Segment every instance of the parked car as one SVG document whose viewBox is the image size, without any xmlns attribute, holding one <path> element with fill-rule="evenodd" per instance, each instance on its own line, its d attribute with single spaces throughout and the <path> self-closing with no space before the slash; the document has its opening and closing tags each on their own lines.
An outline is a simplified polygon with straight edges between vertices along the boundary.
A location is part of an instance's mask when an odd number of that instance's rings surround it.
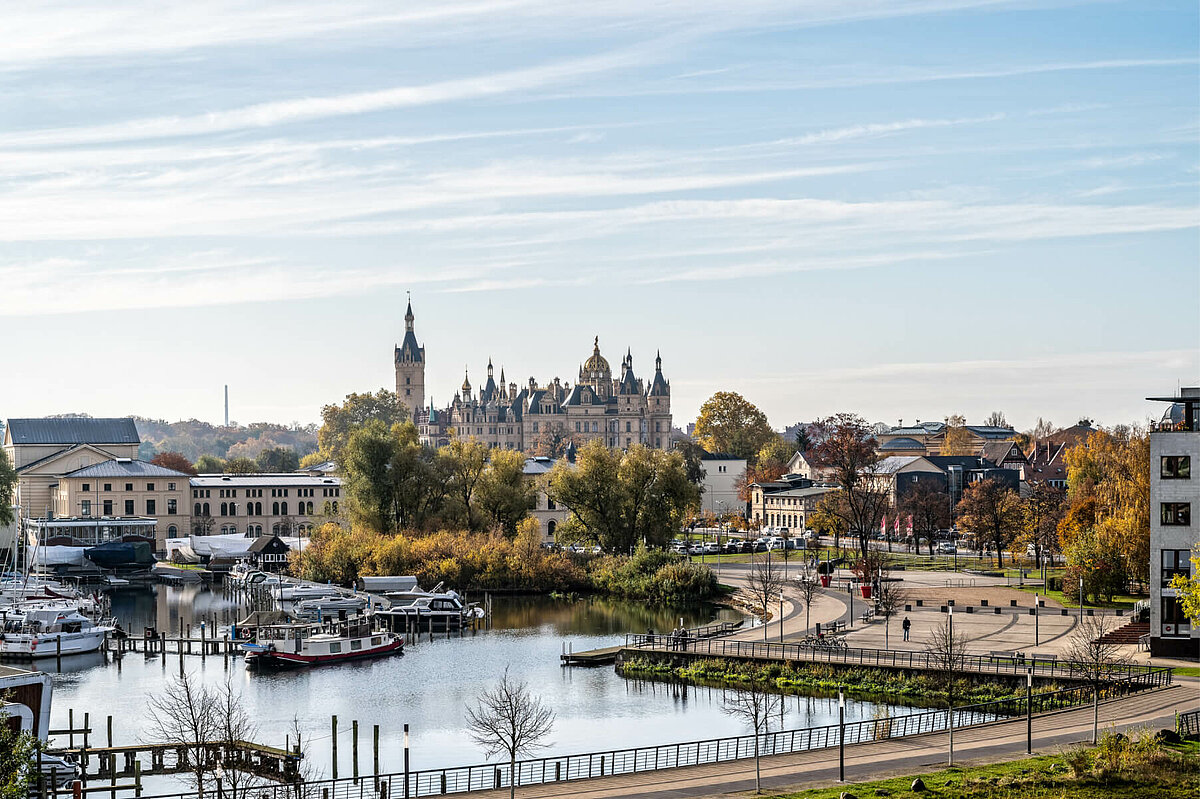
<svg viewBox="0 0 1200 799">
<path fill-rule="evenodd" d="M 714 542 L 709 542 L 703 545 L 703 550 L 704 554 L 719 554 L 721 551 L 721 546 Z"/>
<path fill-rule="evenodd" d="M 940 554 L 957 554 L 957 548 L 954 543 L 948 541 L 944 541 L 937 544 L 936 548 L 936 552 Z"/>
</svg>

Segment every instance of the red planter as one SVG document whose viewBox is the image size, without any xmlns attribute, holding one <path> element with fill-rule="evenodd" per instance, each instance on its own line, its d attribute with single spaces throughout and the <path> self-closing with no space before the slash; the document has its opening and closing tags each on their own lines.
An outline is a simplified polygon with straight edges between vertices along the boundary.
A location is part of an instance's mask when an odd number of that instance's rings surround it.
<svg viewBox="0 0 1200 799">
<path fill-rule="evenodd" d="M 861 585 L 860 588 L 863 599 L 870 599 L 872 591 L 872 586 L 868 585 Z"/>
<path fill-rule="evenodd" d="M 831 580 L 831 576 L 827 575 L 820 575 L 820 582 L 822 587 L 829 587 Z"/>
</svg>

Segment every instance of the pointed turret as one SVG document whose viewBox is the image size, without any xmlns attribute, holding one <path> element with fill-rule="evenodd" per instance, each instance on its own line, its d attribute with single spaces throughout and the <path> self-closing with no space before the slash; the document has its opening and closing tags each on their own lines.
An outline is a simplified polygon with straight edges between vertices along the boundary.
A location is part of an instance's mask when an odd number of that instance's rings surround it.
<svg viewBox="0 0 1200 799">
<path fill-rule="evenodd" d="M 664 377 L 662 373 L 662 365 L 661 352 L 659 351 L 656 355 L 655 363 L 656 367 L 656 372 L 649 391 L 650 396 L 669 396 L 670 392 L 669 383 Z"/>
</svg>

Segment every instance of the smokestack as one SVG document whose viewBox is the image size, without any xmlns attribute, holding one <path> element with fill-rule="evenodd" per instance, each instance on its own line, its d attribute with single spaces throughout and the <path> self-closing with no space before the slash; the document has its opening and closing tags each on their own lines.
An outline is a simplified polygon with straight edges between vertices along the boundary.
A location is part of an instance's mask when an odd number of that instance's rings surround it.
<svg viewBox="0 0 1200 799">
<path fill-rule="evenodd" d="M 229 418 L 229 398 L 228 387 L 227 383 L 224 387 L 224 426 L 228 427 L 230 423 Z"/>
</svg>

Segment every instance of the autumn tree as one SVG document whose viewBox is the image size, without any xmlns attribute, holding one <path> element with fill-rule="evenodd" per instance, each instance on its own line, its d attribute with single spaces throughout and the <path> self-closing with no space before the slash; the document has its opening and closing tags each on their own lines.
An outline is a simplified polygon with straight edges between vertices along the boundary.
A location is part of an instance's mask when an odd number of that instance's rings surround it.
<svg viewBox="0 0 1200 799">
<path fill-rule="evenodd" d="M 1144 429 L 1130 427 L 1118 427 L 1091 433 L 1084 444 L 1069 448 L 1064 455 L 1067 468 L 1069 508 L 1059 529 L 1064 552 L 1070 550 L 1071 538 L 1088 529 L 1093 529 L 1102 541 L 1102 549 L 1119 551 L 1124 562 L 1124 570 L 1131 578 L 1144 585 L 1149 583 L 1150 554 L 1149 437 Z"/>
<path fill-rule="evenodd" d="M 342 454 L 346 498 L 352 520 L 380 532 L 423 527 L 441 511 L 449 491 L 449 473 L 446 460 L 431 448 L 421 444 L 415 426 L 410 422 L 387 427 L 381 420 L 372 420 L 352 433 Z"/>
<path fill-rule="evenodd" d="M 190 475 L 196 475 L 197 471 L 193 464 L 181 453 L 177 452 L 159 452 L 151 461 L 152 464 L 165 468 L 177 471 Z"/>
<path fill-rule="evenodd" d="M 254 461 L 248 458 L 242 457 L 238 457 L 229 459 L 225 464 L 224 473 L 229 474 L 252 474 L 259 471 L 258 467 Z"/>
<path fill-rule="evenodd" d="M 322 425 L 318 433 L 319 449 L 325 459 L 340 463 L 345 448 L 353 431 L 373 420 L 381 422 L 388 428 L 407 420 L 409 416 L 407 408 L 395 393 L 382 389 L 375 393 L 350 393 L 341 405 L 327 405 L 322 408 Z"/>
<path fill-rule="evenodd" d="M 1003 565 L 1003 551 L 1020 531 L 1024 520 L 1021 504 L 1017 492 L 992 477 L 970 484 L 964 491 L 958 506 L 960 526 L 974 533 L 980 538 L 991 542 L 995 547 L 998 567 Z"/>
<path fill-rule="evenodd" d="M 1034 547 L 1036 563 L 1040 566 L 1045 556 L 1052 556 L 1061 551 L 1059 545 L 1058 526 L 1063 517 L 1065 506 L 1065 492 L 1043 481 L 1033 485 L 1029 495 L 1023 502 L 1024 522 L 1020 541 Z"/>
<path fill-rule="evenodd" d="M 457 439 L 439 450 L 439 459 L 443 462 L 449 478 L 447 489 L 448 502 L 445 513 L 448 519 L 457 523 L 468 530 L 478 530 L 481 520 L 475 512 L 476 494 L 487 467 L 488 446 L 472 438 L 467 440 Z"/>
<path fill-rule="evenodd" d="M 702 405 L 695 426 L 695 434 L 701 445 L 711 453 L 731 454 L 753 463 L 760 450 L 777 436 L 763 412 L 736 392 L 717 392 Z"/>
<path fill-rule="evenodd" d="M 573 514 L 559 529 L 561 537 L 593 542 L 609 552 L 629 552 L 641 541 L 652 547 L 664 547 L 682 527 L 688 511 L 699 507 L 700 490 L 688 480 L 682 456 L 678 451 L 667 452 L 635 445 L 623 452 L 609 449 L 599 440 L 591 440 L 580 449 L 576 465 L 558 463 L 549 475 L 548 496 Z"/>
<path fill-rule="evenodd" d="M 1194 556 L 1190 559 L 1191 565 L 1191 574 L 1176 573 L 1168 586 L 1174 589 L 1185 614 L 1193 626 L 1200 625 L 1200 556 Z"/>
<path fill-rule="evenodd" d="M 490 453 L 486 470 L 476 490 L 476 496 L 480 510 L 488 523 L 501 528 L 510 537 L 517 535 L 519 525 L 536 505 L 536 485 L 524 474 L 525 456 L 520 451 L 493 449 Z"/>
<path fill-rule="evenodd" d="M 1050 421 L 1039 416 L 1033 428 L 1026 432 L 1031 441 L 1035 443 L 1044 439 L 1051 435 L 1056 429 L 1055 425 Z"/>
<path fill-rule="evenodd" d="M 876 440 L 865 420 L 854 414 L 842 413 L 818 421 L 814 426 L 818 443 L 810 450 L 817 465 L 828 470 L 833 480 L 841 489 L 841 499 L 824 507 L 826 511 L 842 516 L 849 534 L 857 537 L 860 551 L 867 552 L 871 532 L 877 527 L 887 502 L 887 496 L 873 480 L 872 472 L 879 459 L 876 450 Z"/>
<path fill-rule="evenodd" d="M 975 454 L 975 448 L 971 434 L 966 428 L 966 422 L 965 417 L 959 414 L 954 414 L 946 418 L 943 442 L 940 449 L 940 455 L 947 456 L 962 456 Z"/>
<path fill-rule="evenodd" d="M 901 514 L 911 518 L 915 549 L 919 555 L 919 541 L 921 537 L 926 538 L 929 556 L 933 557 L 934 538 L 937 531 L 949 528 L 951 520 L 950 509 L 950 497 L 944 487 L 931 481 L 919 481 L 902 492 L 898 504 L 898 509 Z"/>
<path fill-rule="evenodd" d="M 816 533 L 820 536 L 834 538 L 834 548 L 840 548 L 840 538 L 848 533 L 847 517 L 849 512 L 845 509 L 844 494 L 841 490 L 828 493 L 821 497 L 814 508 L 806 517 L 806 528 Z"/>
</svg>

